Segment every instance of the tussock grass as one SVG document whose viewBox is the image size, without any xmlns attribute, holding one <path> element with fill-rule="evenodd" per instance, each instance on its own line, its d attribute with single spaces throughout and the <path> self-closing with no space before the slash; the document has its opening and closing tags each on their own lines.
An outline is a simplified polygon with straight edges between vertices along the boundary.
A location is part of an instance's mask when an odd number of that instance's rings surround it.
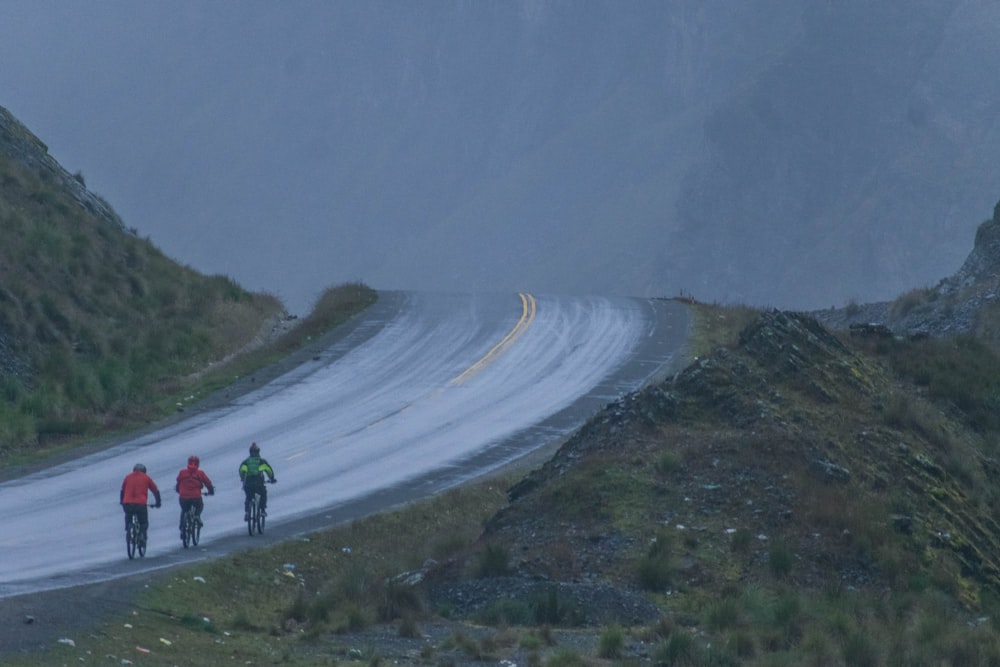
<svg viewBox="0 0 1000 667">
<path fill-rule="evenodd" d="M 983 341 L 969 336 L 947 340 L 929 339 L 913 341 L 897 341 L 883 351 L 884 356 L 900 376 L 925 391 L 931 400 L 948 405 L 961 411 L 973 427 L 983 433 L 1000 432 L 1000 357 Z M 895 409 L 899 419 L 915 420 L 921 418 L 909 406 Z"/>
<path fill-rule="evenodd" d="M 919 313 L 921 309 L 927 307 L 938 298 L 938 292 L 931 288 L 917 288 L 909 291 L 901 295 L 893 302 L 891 310 L 891 317 L 898 319 L 915 313 Z"/>
<path fill-rule="evenodd" d="M 509 551 L 504 545 L 496 544 L 487 544 L 479 553 L 476 564 L 475 573 L 476 577 L 497 577 L 506 575 L 509 571 L 510 557 Z"/>
<path fill-rule="evenodd" d="M 696 357 L 705 356 L 719 347 L 729 345 L 735 342 L 739 334 L 761 311 L 755 308 L 739 305 L 723 306 L 692 303 L 691 307 L 694 319 L 689 346 L 692 355 Z"/>
<path fill-rule="evenodd" d="M 615 660 L 624 657 L 626 634 L 623 628 L 617 625 L 613 625 L 606 628 L 600 635 L 597 653 L 599 658 Z"/>
<path fill-rule="evenodd" d="M 661 528 L 650 542 L 646 555 L 638 561 L 636 568 L 636 579 L 639 586 L 646 591 L 661 592 L 670 588 L 674 581 L 676 574 L 673 533 Z"/>
</svg>

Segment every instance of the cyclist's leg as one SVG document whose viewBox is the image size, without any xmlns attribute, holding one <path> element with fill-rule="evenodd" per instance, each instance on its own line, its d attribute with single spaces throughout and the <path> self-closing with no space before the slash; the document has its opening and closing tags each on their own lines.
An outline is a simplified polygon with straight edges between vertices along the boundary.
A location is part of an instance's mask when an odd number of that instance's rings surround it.
<svg viewBox="0 0 1000 667">
<path fill-rule="evenodd" d="M 191 499 L 191 502 L 195 509 L 196 520 L 199 525 L 203 525 L 201 517 L 204 506 L 204 500 L 200 497 Z"/>
<path fill-rule="evenodd" d="M 187 510 L 189 501 L 189 499 L 179 498 L 180 512 L 179 524 L 179 528 L 182 532 L 184 530 L 184 526 L 185 514 Z"/>
<path fill-rule="evenodd" d="M 123 504 L 123 508 L 125 517 L 125 529 L 127 533 L 130 527 L 131 518 L 134 512 L 133 508 L 131 504 Z"/>
<path fill-rule="evenodd" d="M 244 482 L 243 490 L 244 488 L 245 497 L 244 508 L 245 512 L 244 521 L 247 521 L 249 518 L 249 514 L 250 504 L 253 492 L 252 484 L 249 479 Z"/>
<path fill-rule="evenodd" d="M 259 485 L 259 492 L 261 496 L 260 506 L 262 513 L 266 509 L 267 503 L 267 493 L 266 484 L 262 480 Z"/>
</svg>

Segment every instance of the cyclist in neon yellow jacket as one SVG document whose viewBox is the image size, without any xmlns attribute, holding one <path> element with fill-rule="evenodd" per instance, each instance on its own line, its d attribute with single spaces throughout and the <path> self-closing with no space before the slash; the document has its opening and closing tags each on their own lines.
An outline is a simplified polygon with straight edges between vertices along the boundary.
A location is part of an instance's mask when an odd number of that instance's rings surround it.
<svg viewBox="0 0 1000 667">
<path fill-rule="evenodd" d="M 244 521 L 249 520 L 249 506 L 254 493 L 259 493 L 261 497 L 260 507 L 263 512 L 266 508 L 267 496 L 266 486 L 264 482 L 265 474 L 271 483 L 276 482 L 274 471 L 265 459 L 260 456 L 260 449 L 255 441 L 249 448 L 249 456 L 240 464 L 239 473 L 245 495 L 245 512 Z"/>
</svg>

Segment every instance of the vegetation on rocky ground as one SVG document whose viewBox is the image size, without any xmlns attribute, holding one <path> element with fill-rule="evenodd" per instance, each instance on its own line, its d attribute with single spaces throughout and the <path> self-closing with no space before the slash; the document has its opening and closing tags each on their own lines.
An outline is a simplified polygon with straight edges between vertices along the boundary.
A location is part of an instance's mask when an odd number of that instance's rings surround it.
<svg viewBox="0 0 1000 667">
<path fill-rule="evenodd" d="M 12 664 L 34 665 L 45 659 L 106 655 L 160 665 L 231 660 L 309 665 L 358 660 L 370 664 L 472 664 L 506 659 L 519 664 L 836 665 L 994 664 L 1000 657 L 1000 637 L 994 621 L 1000 606 L 995 442 L 1000 431 L 985 415 L 995 403 L 1000 358 L 973 339 L 940 340 L 831 332 L 806 315 L 693 305 L 701 324 L 720 322 L 730 337 L 674 378 L 609 405 L 538 469 L 447 492 L 433 499 L 295 541 L 172 572 L 137 601 L 138 616 L 116 620 L 75 643 Z"/>
</svg>

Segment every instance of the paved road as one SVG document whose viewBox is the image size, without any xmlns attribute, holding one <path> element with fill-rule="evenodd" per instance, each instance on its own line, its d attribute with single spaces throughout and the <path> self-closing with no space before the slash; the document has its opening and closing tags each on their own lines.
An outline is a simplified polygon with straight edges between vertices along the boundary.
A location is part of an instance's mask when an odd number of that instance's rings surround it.
<svg viewBox="0 0 1000 667">
<path fill-rule="evenodd" d="M 215 407 L 88 456 L 0 484 L 0 510 L 6 521 L 0 540 L 0 598 L 103 581 L 220 555 L 253 544 L 299 534 L 425 495 L 468 480 L 564 438 L 606 403 L 678 368 L 690 319 L 686 307 L 673 301 L 618 298 L 551 297 L 522 294 L 489 295 L 429 294 L 388 292 L 318 355 L 265 385 Z M 164 509 L 150 511 L 149 553 L 145 559 L 126 560 L 118 495 L 121 479 L 140 460 L 162 489 Z M 189 454 L 197 454 L 217 487 L 217 495 L 206 499 L 206 527 L 199 548 L 182 550 L 177 533 L 178 512 L 173 483 Z M 242 496 L 236 471 L 251 441 L 257 441 L 280 481 L 270 488 L 269 525 L 264 539 L 248 537 L 242 520 Z"/>
</svg>

